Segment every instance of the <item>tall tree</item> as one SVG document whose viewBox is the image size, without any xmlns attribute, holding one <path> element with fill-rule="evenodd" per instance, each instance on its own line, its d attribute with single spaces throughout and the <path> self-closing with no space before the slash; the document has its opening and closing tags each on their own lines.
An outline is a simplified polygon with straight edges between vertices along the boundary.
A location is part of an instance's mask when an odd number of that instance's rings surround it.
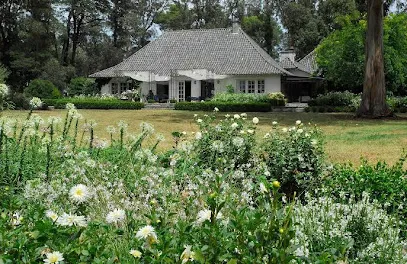
<svg viewBox="0 0 407 264">
<path fill-rule="evenodd" d="M 366 49 L 365 54 L 365 73 L 363 91 L 361 104 L 358 110 L 358 116 L 367 117 L 372 117 L 377 118 L 390 116 L 392 113 L 386 102 L 386 93 L 384 67 L 383 44 L 383 8 L 384 0 L 368 0 L 367 5 L 367 26 L 366 41 L 365 45 Z"/>
</svg>

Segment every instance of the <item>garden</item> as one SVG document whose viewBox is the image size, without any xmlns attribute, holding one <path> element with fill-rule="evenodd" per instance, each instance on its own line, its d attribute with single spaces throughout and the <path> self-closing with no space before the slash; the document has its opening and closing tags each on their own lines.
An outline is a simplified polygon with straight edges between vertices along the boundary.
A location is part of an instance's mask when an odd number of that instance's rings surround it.
<svg viewBox="0 0 407 264">
<path fill-rule="evenodd" d="M 123 120 L 116 120 L 102 129 L 103 137 L 98 122 L 84 117 L 74 104 L 67 103 L 62 117 L 49 114 L 45 119 L 36 109 L 43 103 L 37 98 L 33 98 L 24 118 L 17 118 L 4 114 L 0 120 L 0 204 L 0 263 L 261 263 L 406 263 L 406 198 L 407 182 L 404 166 L 405 154 L 400 152 L 398 161 L 393 164 L 364 162 L 356 167 L 349 164 L 331 163 L 326 156 L 326 136 L 317 125 L 294 119 L 287 125 L 278 120 L 266 123 L 262 116 L 239 113 L 220 113 L 216 107 L 212 112 L 191 114 L 192 131 L 174 131 L 166 139 L 149 123 L 141 122 L 137 132 L 130 129 L 131 125 Z M 159 148 L 165 142 L 172 147 Z"/>
</svg>

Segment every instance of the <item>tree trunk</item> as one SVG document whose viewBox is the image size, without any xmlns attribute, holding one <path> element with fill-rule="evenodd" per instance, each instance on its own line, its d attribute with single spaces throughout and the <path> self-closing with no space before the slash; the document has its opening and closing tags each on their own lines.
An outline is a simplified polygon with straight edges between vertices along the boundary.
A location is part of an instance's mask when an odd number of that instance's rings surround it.
<svg viewBox="0 0 407 264">
<path fill-rule="evenodd" d="M 368 8 L 367 17 L 368 21 L 365 48 L 366 48 L 365 55 L 365 74 L 362 98 L 361 104 L 357 113 L 358 116 L 363 117 L 377 118 L 391 116 L 392 114 L 386 102 L 385 76 L 384 71 L 383 42 L 383 0 L 368 0 Z"/>
<path fill-rule="evenodd" d="M 70 11 L 68 15 L 68 17 L 66 27 L 66 39 L 64 40 L 62 52 L 62 65 L 67 66 L 69 65 L 68 56 L 69 58 L 69 51 L 71 32 L 71 25 L 72 11 Z"/>
</svg>

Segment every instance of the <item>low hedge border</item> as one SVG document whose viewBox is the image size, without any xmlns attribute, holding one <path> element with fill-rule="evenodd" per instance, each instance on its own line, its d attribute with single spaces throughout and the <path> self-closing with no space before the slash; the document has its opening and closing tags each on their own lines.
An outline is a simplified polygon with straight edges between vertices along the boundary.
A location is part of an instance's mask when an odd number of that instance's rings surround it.
<svg viewBox="0 0 407 264">
<path fill-rule="evenodd" d="M 175 104 L 175 110 L 201 111 L 213 111 L 216 106 L 221 112 L 267 112 L 271 111 L 271 106 L 267 103 L 258 103 L 260 102 L 252 103 L 240 103 L 212 102 L 179 102 Z"/>
<path fill-rule="evenodd" d="M 67 103 L 71 103 L 75 105 L 77 109 L 136 109 L 140 109 L 144 107 L 144 103 L 137 102 L 117 100 L 103 99 L 80 99 L 68 98 L 70 99 L 64 98 L 66 99 L 44 99 L 43 101 L 45 105 L 49 106 L 53 106 L 57 109 L 64 109 Z"/>
</svg>

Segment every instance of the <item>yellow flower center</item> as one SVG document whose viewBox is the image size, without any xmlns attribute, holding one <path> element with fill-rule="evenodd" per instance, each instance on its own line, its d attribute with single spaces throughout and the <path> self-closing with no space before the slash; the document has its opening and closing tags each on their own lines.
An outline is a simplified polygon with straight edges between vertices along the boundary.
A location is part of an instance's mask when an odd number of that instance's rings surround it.
<svg viewBox="0 0 407 264">
<path fill-rule="evenodd" d="M 50 263 L 57 263 L 58 261 L 58 257 L 55 255 L 51 255 L 49 258 Z"/>
<path fill-rule="evenodd" d="M 75 193 L 77 196 L 83 196 L 83 190 L 79 189 L 77 189 Z"/>
</svg>

